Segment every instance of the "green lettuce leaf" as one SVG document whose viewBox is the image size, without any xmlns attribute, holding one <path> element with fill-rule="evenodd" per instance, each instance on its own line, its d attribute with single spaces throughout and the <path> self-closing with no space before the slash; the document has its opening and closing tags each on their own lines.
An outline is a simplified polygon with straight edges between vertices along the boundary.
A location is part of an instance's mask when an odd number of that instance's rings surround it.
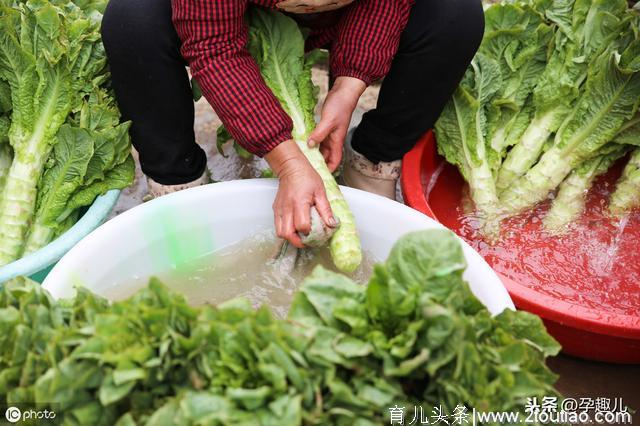
<svg viewBox="0 0 640 426">
<path fill-rule="evenodd" d="M 640 146 L 640 114 L 637 114 L 634 118 L 628 121 L 622 127 L 616 136 L 613 142 L 620 144 L 625 144 L 635 146 Z"/>
<path fill-rule="evenodd" d="M 529 110 L 523 109 L 547 64 L 549 45 L 553 35 L 552 27 L 546 23 L 537 11 L 525 4 L 498 4 L 489 8 L 485 14 L 485 34 L 480 51 L 499 62 L 504 80 L 499 90 L 488 106 L 487 129 L 487 139 L 494 151 L 504 155 L 506 148 L 516 143 L 524 131 L 522 122 L 528 123 L 530 119 Z M 493 168 L 498 169 L 498 163 Z"/>
</svg>

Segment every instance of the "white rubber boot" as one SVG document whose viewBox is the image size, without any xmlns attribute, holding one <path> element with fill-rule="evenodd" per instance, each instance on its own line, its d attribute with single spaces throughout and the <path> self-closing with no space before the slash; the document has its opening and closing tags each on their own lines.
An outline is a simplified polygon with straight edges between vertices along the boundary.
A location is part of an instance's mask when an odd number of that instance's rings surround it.
<svg viewBox="0 0 640 426">
<path fill-rule="evenodd" d="M 401 170 L 401 160 L 390 162 L 382 162 L 375 164 L 367 159 L 361 154 L 352 149 L 350 143 L 345 143 L 345 160 L 342 172 L 342 180 L 345 185 L 353 188 L 362 190 L 396 200 L 396 186 Z"/>
<path fill-rule="evenodd" d="M 144 201 L 148 201 L 162 196 L 177 192 L 186 189 L 197 187 L 211 183 L 211 179 L 208 171 L 205 171 L 201 177 L 191 182 L 183 184 L 173 185 L 163 185 L 156 182 L 152 179 L 147 177 L 148 194 L 144 197 Z"/>
</svg>

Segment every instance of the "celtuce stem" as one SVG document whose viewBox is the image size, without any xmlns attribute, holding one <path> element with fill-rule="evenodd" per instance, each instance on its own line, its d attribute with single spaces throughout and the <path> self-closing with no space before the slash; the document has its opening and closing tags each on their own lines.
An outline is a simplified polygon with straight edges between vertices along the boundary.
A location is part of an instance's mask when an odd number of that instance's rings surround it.
<svg viewBox="0 0 640 426">
<path fill-rule="evenodd" d="M 7 144 L 0 143 L 0 198 L 1 200 L 1 195 L 3 191 L 7 176 L 9 172 L 11 165 L 12 160 L 9 145 Z"/>
<path fill-rule="evenodd" d="M 34 212 L 37 194 L 37 184 L 42 167 L 35 161 L 25 161 L 21 158 L 15 158 L 10 169 L 0 205 L 0 242 L 0 265 L 5 265 L 17 259 L 21 253 L 25 236 Z"/>
<path fill-rule="evenodd" d="M 340 225 L 330 242 L 330 252 L 335 265 L 340 271 L 347 272 L 352 272 L 362 263 L 362 254 L 354 216 L 353 215 L 333 176 L 329 170 L 321 153 L 317 148 L 309 148 L 306 140 L 297 140 L 296 142 L 309 161 L 320 176 L 323 181 L 325 187 L 327 198 L 334 214 L 338 218 Z"/>
<path fill-rule="evenodd" d="M 568 225 L 579 217 L 584 211 L 586 207 L 587 194 L 597 177 L 607 172 L 610 167 L 629 150 L 624 145 L 620 145 L 611 151 L 598 156 L 587 161 L 573 170 L 560 186 L 557 196 L 554 200 L 551 208 L 543 220 L 544 227 L 548 231 L 555 234 L 560 234 L 568 230 Z"/>
<path fill-rule="evenodd" d="M 511 184 L 526 173 L 536 162 L 539 158 L 545 144 L 548 140 L 554 130 L 552 124 L 554 120 L 554 114 L 550 112 L 534 119 L 528 127 L 519 143 L 514 146 L 505 159 L 499 171 L 498 177 L 496 185 L 499 193 L 506 190 Z"/>
<path fill-rule="evenodd" d="M 620 216 L 625 214 L 632 209 L 640 206 L 640 148 L 636 148 L 633 152 L 629 160 L 623 171 L 622 175 L 616 184 L 616 188 L 610 198 L 609 211 L 614 215 Z"/>
<path fill-rule="evenodd" d="M 502 193 L 500 197 L 501 204 L 506 214 L 510 216 L 515 215 L 545 199 L 549 194 L 553 190 L 559 185 L 572 170 L 572 165 L 570 159 L 566 158 L 566 154 L 561 150 L 553 147 L 545 153 L 537 164 L 525 175 L 521 177 Z"/>
<path fill-rule="evenodd" d="M 53 239 L 55 235 L 54 229 L 45 225 L 39 223 L 35 223 L 31 228 L 28 236 L 23 255 L 27 255 L 35 252 L 50 243 Z"/>
</svg>

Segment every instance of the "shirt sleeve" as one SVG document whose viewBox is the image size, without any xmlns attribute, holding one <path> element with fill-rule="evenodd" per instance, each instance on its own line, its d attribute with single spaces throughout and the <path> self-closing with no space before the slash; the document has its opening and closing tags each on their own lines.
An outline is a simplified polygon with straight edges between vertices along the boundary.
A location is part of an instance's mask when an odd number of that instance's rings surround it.
<svg viewBox="0 0 640 426">
<path fill-rule="evenodd" d="M 174 25 L 182 42 L 181 53 L 189 64 L 192 75 L 199 84 L 203 94 L 214 109 L 233 138 L 247 150 L 259 156 L 264 156 L 280 143 L 291 138 L 292 122 L 262 78 L 258 66 L 247 50 L 248 30 L 244 17 L 247 6 L 247 0 L 172 0 L 173 16 Z"/>
<path fill-rule="evenodd" d="M 350 5 L 338 24 L 337 35 L 332 46 L 331 59 L 331 68 L 334 77 L 345 76 L 357 78 L 368 84 L 385 76 L 389 71 L 393 58 L 397 52 L 401 35 L 407 24 L 411 8 L 415 0 L 359 0 Z"/>
</svg>

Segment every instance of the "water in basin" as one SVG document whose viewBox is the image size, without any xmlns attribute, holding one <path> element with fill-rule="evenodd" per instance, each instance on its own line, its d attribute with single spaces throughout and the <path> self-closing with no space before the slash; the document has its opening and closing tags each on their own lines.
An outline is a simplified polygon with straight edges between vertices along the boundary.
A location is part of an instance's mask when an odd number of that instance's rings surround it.
<svg viewBox="0 0 640 426">
<path fill-rule="evenodd" d="M 292 267 L 293 257 L 289 257 L 279 262 L 272 261 L 276 245 L 276 239 L 272 232 L 265 232 L 187 262 L 178 267 L 170 266 L 155 275 L 171 288 L 185 295 L 190 304 L 195 305 L 220 303 L 235 297 L 245 297 L 256 307 L 267 303 L 279 317 L 285 317 L 293 296 L 302 281 L 318 265 L 336 271 L 327 248 L 301 251 L 293 269 Z M 149 276 L 135 276 L 128 280 L 113 282 L 109 295 L 111 300 L 120 300 L 128 297 L 148 283 Z M 370 253 L 365 252 L 361 266 L 353 273 L 348 275 L 355 281 L 362 284 L 367 283 L 376 260 Z"/>
<path fill-rule="evenodd" d="M 640 252 L 636 249 L 640 236 L 640 211 L 636 210 L 622 218 L 610 217 L 608 213 L 608 200 L 620 173 L 622 163 L 605 175 L 600 177 L 588 193 L 586 210 L 576 221 L 571 224 L 567 233 L 560 235 L 549 234 L 543 227 L 543 219 L 551 206 L 551 198 L 520 215 L 503 221 L 501 237 L 497 242 L 487 242 L 479 230 L 479 221 L 469 210 L 469 197 L 462 180 L 455 168 L 447 165 L 441 174 L 434 176 L 435 182 L 430 182 L 428 197 L 450 197 L 451 203 L 431 203 L 437 216 L 443 224 L 454 230 L 482 255 L 497 272 L 540 293 L 578 305 L 597 310 L 605 309 L 608 313 L 637 316 L 640 309 L 640 293 L 637 286 L 640 281 Z M 443 195 L 442 182 L 459 182 L 460 192 L 453 194 L 447 186 L 447 193 Z"/>
</svg>

